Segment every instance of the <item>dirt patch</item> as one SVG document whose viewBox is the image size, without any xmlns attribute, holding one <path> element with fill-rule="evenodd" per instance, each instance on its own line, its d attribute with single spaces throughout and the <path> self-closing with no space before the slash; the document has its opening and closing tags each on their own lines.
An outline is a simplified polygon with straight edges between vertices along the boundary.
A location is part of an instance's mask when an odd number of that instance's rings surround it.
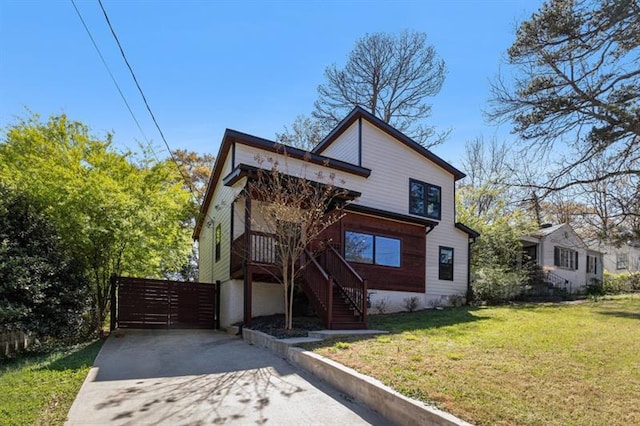
<svg viewBox="0 0 640 426">
<path fill-rule="evenodd" d="M 306 337 L 308 332 L 311 331 L 326 329 L 318 317 L 293 317 L 293 328 L 290 330 L 284 330 L 284 315 L 282 314 L 273 315 L 256 317 L 252 318 L 252 325 L 250 328 L 254 330 L 260 331 L 278 338 L 302 337 Z"/>
</svg>

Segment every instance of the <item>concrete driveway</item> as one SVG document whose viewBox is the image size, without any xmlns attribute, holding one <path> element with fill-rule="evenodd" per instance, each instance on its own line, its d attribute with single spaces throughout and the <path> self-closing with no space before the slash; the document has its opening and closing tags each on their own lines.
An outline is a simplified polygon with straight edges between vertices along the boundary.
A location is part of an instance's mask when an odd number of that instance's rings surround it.
<svg viewBox="0 0 640 426">
<path fill-rule="evenodd" d="M 208 330 L 136 330 L 126 331 L 122 337 L 110 336 L 103 346 L 68 415 L 66 425 L 87 425 L 91 424 L 130 425 L 150 424 L 189 425 L 218 424 L 331 425 L 389 424 L 385 420 L 370 410 L 348 399 L 311 375 L 296 368 L 265 349 L 249 345 L 236 336 Z"/>
</svg>

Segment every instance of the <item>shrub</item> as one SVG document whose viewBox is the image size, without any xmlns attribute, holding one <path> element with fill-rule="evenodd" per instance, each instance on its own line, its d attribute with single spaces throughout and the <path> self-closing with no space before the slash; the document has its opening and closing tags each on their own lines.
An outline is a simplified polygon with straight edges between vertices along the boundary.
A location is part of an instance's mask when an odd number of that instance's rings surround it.
<svg viewBox="0 0 640 426">
<path fill-rule="evenodd" d="M 612 274 L 606 271 L 605 270 L 604 276 L 603 291 L 607 294 L 613 294 L 633 292 L 640 292 L 640 272 L 630 273 Z"/>
<path fill-rule="evenodd" d="M 388 309 L 389 301 L 387 298 L 381 298 L 383 299 L 379 299 L 373 304 L 373 308 L 377 311 L 378 314 L 382 314 L 386 313 Z"/>
<path fill-rule="evenodd" d="M 473 289 L 473 294 L 476 301 L 483 301 L 489 303 L 503 303 L 512 300 L 520 294 L 525 283 L 528 278 L 526 272 L 520 271 L 510 271 L 500 267 L 482 267 L 475 270 L 475 279 L 472 285 Z"/>
<path fill-rule="evenodd" d="M 403 300 L 403 304 L 405 308 L 408 312 L 414 312 L 418 307 L 419 303 L 419 299 L 416 295 L 411 297 L 406 298 Z"/>
<path fill-rule="evenodd" d="M 35 201 L 6 187 L 0 186 L 0 324 L 17 323 L 41 337 L 72 338 L 77 337 L 82 327 L 83 313 L 87 306 L 86 281 L 82 267 L 70 254 L 69 250 L 62 244 L 51 221 Z"/>
<path fill-rule="evenodd" d="M 592 278 L 586 287 L 586 291 L 587 295 L 597 300 L 601 296 L 605 294 L 604 286 L 602 281 L 596 278 Z"/>
</svg>

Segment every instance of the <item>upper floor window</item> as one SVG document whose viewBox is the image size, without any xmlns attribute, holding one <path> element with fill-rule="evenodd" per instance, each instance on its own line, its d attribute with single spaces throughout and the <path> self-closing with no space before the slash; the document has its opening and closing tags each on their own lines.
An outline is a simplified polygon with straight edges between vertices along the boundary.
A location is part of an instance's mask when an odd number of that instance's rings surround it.
<svg viewBox="0 0 640 426">
<path fill-rule="evenodd" d="M 347 261 L 361 263 L 395 267 L 400 267 L 400 248 L 401 244 L 399 239 L 357 232 L 345 231 L 345 258 Z"/>
<path fill-rule="evenodd" d="M 439 279 L 453 281 L 454 259 L 454 248 L 439 246 Z"/>
<path fill-rule="evenodd" d="M 616 269 L 620 270 L 623 269 L 627 269 L 628 267 L 628 253 L 618 253 L 616 259 Z"/>
<path fill-rule="evenodd" d="M 597 266 L 597 257 L 595 256 L 587 255 L 587 266 L 586 264 L 587 269 L 587 273 L 592 274 L 597 274 L 598 267 Z"/>
<path fill-rule="evenodd" d="M 576 270 L 578 269 L 578 252 L 574 250 L 556 246 L 554 249 L 554 265 L 562 268 Z"/>
<path fill-rule="evenodd" d="M 427 183 L 412 179 L 410 179 L 409 198 L 409 212 L 412 214 L 418 215 L 433 219 L 440 220 L 441 218 L 441 187 Z"/>
</svg>

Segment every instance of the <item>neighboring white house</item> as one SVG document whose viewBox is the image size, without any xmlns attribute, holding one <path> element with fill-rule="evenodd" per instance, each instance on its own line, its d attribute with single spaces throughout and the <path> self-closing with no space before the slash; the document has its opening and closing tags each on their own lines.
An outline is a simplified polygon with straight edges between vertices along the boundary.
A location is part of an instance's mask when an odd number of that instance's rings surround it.
<svg viewBox="0 0 640 426">
<path fill-rule="evenodd" d="M 244 190 L 248 181 L 254 177 L 256 168 L 264 167 L 257 158 L 280 158 L 288 174 L 313 179 L 320 172 L 332 175 L 348 193 L 342 200 L 345 214 L 340 221 L 325 232 L 323 238 L 331 241 L 335 254 L 346 268 L 367 281 L 358 297 L 366 298 L 368 292 L 372 307 L 384 300 L 390 312 L 404 310 L 404 300 L 416 296 L 419 307 L 447 303 L 451 296 L 466 296 L 468 290 L 470 244 L 479 235 L 455 220 L 455 184 L 464 174 L 408 137 L 361 108 L 356 108 L 310 153 L 286 146 L 287 158 L 281 158 L 281 146 L 272 141 L 231 130 L 225 132 L 194 233 L 200 248 L 200 281 L 221 283 L 220 316 L 222 326 L 241 321 L 250 325 L 251 317 L 283 312 L 282 286 L 272 284 L 264 272 L 269 256 L 261 247 L 269 246 L 269 236 L 258 231 L 255 205 L 265 200 L 253 200 Z M 333 328 L 345 327 L 349 324 L 327 324 Z"/>
<path fill-rule="evenodd" d="M 623 243 L 618 246 L 605 244 L 600 241 L 590 245 L 603 253 L 603 258 L 604 270 L 612 274 L 640 272 L 640 243 L 631 241 Z"/>
<path fill-rule="evenodd" d="M 570 293 L 580 293 L 585 291 L 586 287 L 594 279 L 602 281 L 603 277 L 603 256 L 600 251 L 589 248 L 568 223 L 556 225 L 544 225 L 537 231 L 529 235 L 521 237 L 525 258 L 540 266 L 547 276 L 548 281 L 557 287 L 564 288 Z"/>
</svg>

